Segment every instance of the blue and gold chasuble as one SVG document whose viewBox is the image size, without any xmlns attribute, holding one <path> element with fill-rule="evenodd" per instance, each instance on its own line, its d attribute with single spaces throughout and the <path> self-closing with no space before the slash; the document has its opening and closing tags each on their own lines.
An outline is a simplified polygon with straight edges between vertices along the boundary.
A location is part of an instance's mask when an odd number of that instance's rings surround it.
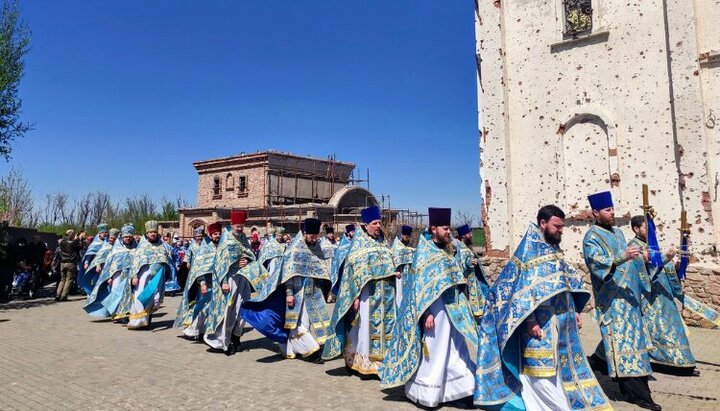
<svg viewBox="0 0 720 411">
<path fill-rule="evenodd" d="M 402 277 L 408 274 L 413 261 L 415 249 L 403 244 L 400 237 L 396 237 L 391 245 L 393 260 L 394 270 L 401 273 L 401 278 L 395 282 L 397 288 L 399 284 L 400 289 L 396 289 L 396 306 L 400 305 L 402 299 L 403 291 L 405 287 L 405 283 L 402 279 Z"/>
<path fill-rule="evenodd" d="M 121 238 L 118 238 L 107 254 L 102 256 L 100 252 L 94 261 L 96 268 L 101 265 L 95 261 L 101 260 L 103 265 L 101 272 L 91 293 L 88 297 L 86 304 L 83 308 L 90 316 L 101 318 L 109 318 L 115 315 L 118 306 L 123 305 L 129 309 L 129 304 L 132 296 L 127 274 L 131 265 L 131 252 L 137 245 L 134 239 L 128 248 L 124 245 Z M 116 281 L 109 287 L 107 281 L 120 272 Z"/>
<path fill-rule="evenodd" d="M 190 326 L 198 315 L 205 309 L 211 298 L 212 288 L 212 274 L 214 271 L 215 259 L 217 248 L 207 237 L 193 255 L 193 263 L 190 269 L 183 294 L 182 300 L 178 308 L 174 327 L 183 328 Z M 200 288 L 198 283 L 202 276 L 208 287 L 208 292 L 205 296 L 200 293 Z"/>
<path fill-rule="evenodd" d="M 683 297 L 683 291 L 673 263 L 663 256 L 663 266 L 659 269 L 650 262 L 645 263 L 647 274 L 651 279 L 651 290 L 643 294 L 642 303 L 643 319 L 653 345 L 648 353 L 652 362 L 677 367 L 695 367 L 695 359 L 691 351 L 681 314 L 675 303 L 675 299 L 682 301 Z M 647 249 L 647 244 L 636 237 L 628 243 L 641 249 Z"/>
<path fill-rule="evenodd" d="M 296 277 L 303 277 L 302 286 L 298 289 L 293 289 L 295 301 L 293 308 L 286 307 L 284 328 L 289 331 L 297 328 L 301 313 L 301 308 L 304 304 L 310 324 L 319 345 L 324 344 L 328 337 L 329 333 L 330 318 L 322 292 L 321 282 L 330 280 L 329 271 L 330 259 L 324 255 L 320 243 L 311 248 L 306 244 L 303 234 L 299 232 L 288 246 L 282 262 L 280 284 L 287 284 Z"/>
<path fill-rule="evenodd" d="M 99 235 L 96 235 L 84 254 L 80 264 L 80 270 L 77 279 L 77 285 L 85 291 L 85 293 L 89 295 L 92 291 L 97 281 L 98 276 L 100 274 L 96 266 L 93 262 L 104 245 L 109 243 L 105 240 L 100 239 Z M 86 262 L 88 265 L 88 270 L 83 269 Z"/>
<path fill-rule="evenodd" d="M 266 277 L 264 285 L 249 301 L 243 302 L 240 312 L 243 319 L 255 329 L 273 341 L 283 344 L 287 342 L 288 334 L 284 327 L 286 310 L 285 291 L 279 286 L 282 275 L 282 266 L 283 256 L 286 251 L 286 244 L 280 243 L 274 238 L 265 243 L 259 254 L 257 261 L 251 263 L 256 269 L 263 273 L 261 277 Z"/>
<path fill-rule="evenodd" d="M 282 256 L 285 252 L 287 248 L 286 244 L 278 242 L 276 238 L 273 237 L 264 244 L 260 251 L 258 255 L 258 260 L 261 264 L 266 265 L 271 260 Z"/>
<path fill-rule="evenodd" d="M 339 292 L 340 282 L 345 262 L 350 251 L 352 241 L 345 235 L 343 235 L 333 256 L 330 269 L 331 283 L 331 287 L 333 294 L 337 295 Z"/>
<path fill-rule="evenodd" d="M 173 246 L 167 243 L 163 242 L 163 246 L 165 247 L 167 252 L 170 257 L 169 272 L 166 273 L 166 277 L 164 287 L 164 292 L 173 295 L 178 291 L 182 289 L 179 284 L 177 280 L 177 269 L 179 258 L 179 256 Z"/>
<path fill-rule="evenodd" d="M 513 398 L 513 404 L 507 409 L 514 409 L 517 403 L 522 403 L 519 397 L 514 399 L 515 395 L 504 380 L 500 353 L 496 331 L 496 323 L 495 308 L 487 302 L 490 291 L 490 287 L 481 266 L 472 264 L 472 259 L 480 259 L 472 250 L 459 240 L 453 238 L 453 246 L 455 250 L 455 261 L 463 272 L 465 283 L 459 287 L 466 297 L 475 321 L 478 326 L 478 338 L 479 342 L 476 361 L 476 388 L 474 396 L 474 404 L 486 406 L 504 404 Z"/>
<path fill-rule="evenodd" d="M 368 357 L 370 361 L 382 361 L 389 350 L 396 319 L 395 294 L 395 270 L 392 251 L 385 241 L 377 241 L 362 230 L 358 230 L 353 238 L 344 266 L 331 322 L 331 335 L 324 347 L 322 358 L 331 359 L 342 354 L 347 341 L 346 334 L 357 317 L 357 313 L 350 315 L 354 301 L 359 298 L 364 287 L 369 285 L 369 322 L 370 344 Z M 357 370 L 363 373 L 376 372 L 375 370 Z"/>
<path fill-rule="evenodd" d="M 101 247 L 98 251 L 95 257 L 92 261 L 89 267 L 94 268 L 98 275 L 102 272 L 102 267 L 106 262 L 114 246 L 108 241 L 103 243 Z M 119 237 L 116 242 L 123 240 Z"/>
<path fill-rule="evenodd" d="M 648 349 L 650 342 L 643 322 L 641 301 L 643 293 L 651 291 L 642 256 L 627 262 L 622 258 L 628 245 L 621 230 L 616 228 L 611 231 L 594 224 L 586 234 L 583 241 L 584 260 L 590 272 L 596 307 L 596 315 L 602 335 L 602 344 L 608 366 L 608 374 L 612 377 L 636 377 L 652 374 Z"/>
<path fill-rule="evenodd" d="M 424 236 L 420 236 L 410 273 L 404 280 L 404 294 L 398 311 L 402 313 L 398 318 L 391 344 L 391 349 L 387 354 L 380 369 L 381 384 L 382 388 L 390 388 L 406 384 L 415 375 L 423 358 L 433 355 L 424 345 L 421 321 L 424 314 L 435 301 L 441 298 L 452 325 L 463 337 L 469 353 L 477 353 L 476 382 L 474 397 L 475 404 L 487 406 L 504 403 L 515 395 L 504 382 L 497 345 L 494 339 L 478 340 L 478 325 L 472 313 L 468 299 L 462 289 L 466 286 L 463 270 L 454 258 L 445 251 L 440 249 Z"/>
<path fill-rule="evenodd" d="M 553 377 L 559 374 L 568 403 L 573 410 L 611 410 L 609 402 L 588 363 L 580 341 L 575 315 L 580 313 L 589 300 L 590 292 L 585 288 L 582 275 L 566 262 L 560 248 L 546 242 L 537 225 L 531 223 L 514 254 L 493 285 L 489 297 L 489 307 L 495 307 L 497 335 L 509 385 L 519 394 L 520 384 L 520 374 L 536 377 Z M 543 334 L 542 339 L 530 338 L 525 322 L 531 315 L 541 327 Z"/>
<path fill-rule="evenodd" d="M 476 265 L 471 264 L 473 259 L 479 259 L 473 250 L 457 239 L 453 239 L 453 245 L 456 250 L 455 258 L 463 270 L 467 282 L 466 293 L 474 316 L 478 318 L 482 317 L 486 299 L 489 293 L 490 287 L 483 270 L 479 263 Z"/>
<path fill-rule="evenodd" d="M 191 267 L 194 260 L 195 256 L 199 251 L 206 239 L 203 239 L 199 245 L 193 238 L 186 252 L 184 257 L 184 261 Z"/>
<path fill-rule="evenodd" d="M 326 258 L 333 259 L 334 255 L 338 248 L 339 245 L 336 240 L 335 244 L 330 241 L 327 237 L 322 237 L 319 241 L 320 246 L 323 252 L 323 254 Z"/>
<path fill-rule="evenodd" d="M 237 275 L 244 277 L 250 284 L 253 289 L 257 290 L 263 281 L 262 275 L 251 262 L 255 261 L 255 255 L 251 250 L 249 241 L 243 232 L 237 239 L 233 233 L 231 228 L 227 227 L 223 232 L 216 252 L 212 286 L 211 299 L 206 309 L 207 316 L 205 324 L 207 330 L 215 331 L 225 318 L 226 307 L 235 303 L 231 298 L 231 293 L 223 293 L 222 284 L 228 282 L 228 278 Z M 239 268 L 238 263 L 241 258 L 245 258 L 250 262 L 243 268 Z"/>
<path fill-rule="evenodd" d="M 170 271 L 173 265 L 172 258 L 164 244 L 160 239 L 157 243 L 152 243 L 145 237 L 143 237 L 136 248 L 132 252 L 132 266 L 130 269 L 130 280 L 135 277 L 139 277 L 140 273 L 147 269 L 150 271 L 143 289 L 138 296 L 132 295 L 132 301 L 136 300 L 144 306 L 144 310 L 138 313 L 134 313 L 129 316 L 131 320 L 143 317 L 151 313 L 154 308 L 152 302 L 155 294 L 159 293 L 161 299 L 164 294 L 165 278 L 170 275 Z"/>
<path fill-rule="evenodd" d="M 407 268 L 412 265 L 415 249 L 407 246 L 402 243 L 400 237 L 396 237 L 392 243 L 391 246 L 394 268 L 397 270 L 404 267 Z"/>
</svg>

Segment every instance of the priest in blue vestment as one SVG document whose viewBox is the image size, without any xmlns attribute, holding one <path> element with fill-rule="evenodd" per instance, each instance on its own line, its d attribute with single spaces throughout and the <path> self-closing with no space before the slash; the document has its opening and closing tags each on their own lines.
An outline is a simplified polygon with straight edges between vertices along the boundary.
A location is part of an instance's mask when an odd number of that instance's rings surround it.
<svg viewBox="0 0 720 411">
<path fill-rule="evenodd" d="M 653 401 L 647 378 L 652 372 L 648 347 L 650 343 L 643 320 L 641 302 L 643 293 L 650 291 L 650 281 L 647 274 L 643 257 L 637 247 L 628 245 L 621 230 L 615 226 L 615 212 L 611 192 L 599 192 L 588 197 L 595 223 L 587 232 L 583 241 L 584 260 L 590 272 L 598 322 L 603 339 L 592 358 L 595 363 L 605 362 L 609 376 L 617 380 L 625 400 L 646 409 L 661 410 L 660 406 Z"/>
<path fill-rule="evenodd" d="M 251 326 L 256 330 L 279 345 L 279 351 L 283 356 L 287 356 L 288 352 L 287 348 L 288 332 L 284 327 L 286 310 L 286 290 L 281 286 L 283 259 L 288 247 L 286 240 L 285 229 L 277 226 L 273 237 L 265 242 L 259 253 L 258 259 L 250 264 L 253 269 L 260 272 L 259 277 L 264 279 L 259 291 L 246 302 L 243 302 L 239 315 Z"/>
<path fill-rule="evenodd" d="M 340 281 L 344 267 L 356 229 L 354 224 L 348 224 L 345 228 L 345 232 L 342 237 L 334 254 L 331 263 L 330 273 L 331 279 L 331 296 L 336 297 L 339 291 Z"/>
<path fill-rule="evenodd" d="M 501 350 L 503 363 L 511 386 L 519 388 L 525 407 L 529 410 L 611 410 L 609 402 L 588 363 L 580 341 L 581 313 L 590 298 L 590 292 L 586 288 L 581 274 L 566 262 L 560 245 L 564 224 L 565 214 L 557 206 L 549 205 L 540 209 L 537 215 L 537 224 L 531 223 L 512 257 L 492 286 L 489 298 L 491 307 L 495 307 L 497 319 L 497 335 Z"/>
<path fill-rule="evenodd" d="M 320 231 L 321 221 L 314 218 L 306 218 L 303 224 L 303 231 L 293 239 L 282 259 L 281 278 L 280 282 L 285 292 L 285 304 L 284 327 L 287 332 L 287 344 L 280 344 L 281 354 L 286 358 L 295 358 L 299 356 L 315 363 L 322 363 L 321 348 L 328 338 L 330 330 L 330 318 L 322 291 L 324 283 L 329 282 L 330 255 L 325 255 L 319 243 L 318 235 Z"/>
<path fill-rule="evenodd" d="M 172 268 L 172 258 L 158 232 L 159 225 L 157 221 L 152 220 L 145 223 L 146 234 L 141 240 L 136 249 L 132 251 L 132 266 L 130 270 L 131 284 L 133 288 L 133 295 L 127 328 L 132 330 L 149 328 L 152 320 L 152 314 L 159 308 L 163 301 L 165 278 L 169 276 Z"/>
<path fill-rule="evenodd" d="M 409 271 L 413 261 L 415 249 L 410 245 L 413 228 L 410 226 L 403 225 L 399 234 L 393 241 L 391 248 L 393 255 L 393 263 L 396 275 L 395 285 L 396 295 L 396 307 L 401 304 L 403 292 L 403 282 L 402 278 L 403 274 Z"/>
<path fill-rule="evenodd" d="M 375 205 L 362 210 L 361 215 L 366 228 L 354 236 L 343 270 L 339 291 L 331 322 L 332 333 L 324 348 L 323 359 L 332 359 L 342 354 L 347 369 L 365 375 L 378 375 L 378 369 L 386 353 L 389 349 L 396 317 L 395 294 L 395 284 L 396 274 L 393 261 L 393 254 L 383 235 L 381 226 L 382 220 L 381 209 Z"/>
<path fill-rule="evenodd" d="M 84 307 L 85 311 L 92 316 L 100 318 L 108 318 L 109 314 L 102 304 L 109 294 L 110 287 L 107 281 L 111 275 L 104 270 L 105 266 L 109 261 L 116 243 L 121 243 L 123 239 L 117 240 L 120 234 L 120 230 L 114 228 L 109 231 L 108 240 L 103 246 L 92 261 L 93 269 L 100 274 L 96 281 L 92 291 L 88 296 L 86 303 Z"/>
<path fill-rule="evenodd" d="M 92 292 L 98 277 L 100 273 L 92 263 L 100 250 L 107 241 L 108 233 L 108 224 L 101 223 L 97 227 L 98 232 L 88 247 L 81 260 L 80 269 L 77 280 L 78 287 L 82 289 L 87 296 Z"/>
<path fill-rule="evenodd" d="M 652 347 L 649 352 L 651 362 L 654 370 L 678 375 L 691 376 L 698 376 L 699 372 L 696 368 L 695 359 L 691 351 L 685 325 L 680 311 L 677 306 L 675 300 L 683 300 L 683 289 L 676 272 L 673 260 L 676 251 L 672 248 L 662 256 L 662 267 L 657 267 L 650 261 L 646 262 L 647 273 L 651 280 L 651 288 L 649 292 L 644 293 L 642 301 L 644 322 L 652 342 Z M 647 224 L 645 216 L 639 215 L 631 218 L 631 226 L 636 236 L 628 244 L 643 250 L 648 249 L 647 240 Z"/>
<path fill-rule="evenodd" d="M 478 326 L 465 293 L 466 282 L 462 268 L 455 258 L 455 252 L 450 234 L 451 209 L 431 207 L 428 211 L 430 229 L 419 237 L 410 273 L 404 277 L 404 294 L 399 309 L 400 314 L 391 343 L 391 349 L 387 354 L 380 369 L 381 385 L 386 388 L 404 385 L 406 396 L 412 401 L 427 407 L 435 407 L 442 403 L 463 399 L 487 408 L 500 407 L 516 396 L 504 382 L 497 344 L 493 341 L 479 339 Z M 482 371 L 476 368 L 477 359 L 481 359 Z M 476 370 L 484 375 L 476 379 Z"/>
<path fill-rule="evenodd" d="M 208 225 L 208 237 L 196 251 L 193 257 L 194 263 L 191 267 L 178 311 L 174 326 L 178 328 L 183 328 L 183 336 L 188 339 L 195 340 L 199 339 L 201 335 L 205 333 L 205 324 L 206 308 L 211 296 L 212 278 L 215 266 L 215 259 L 221 238 L 222 226 L 219 222 Z"/>
<path fill-rule="evenodd" d="M 463 269 L 467 283 L 466 290 L 466 294 L 471 305 L 473 313 L 479 319 L 483 314 L 485 301 L 488 295 L 490 288 L 479 258 L 472 248 L 473 246 L 472 231 L 468 224 L 457 227 L 458 238 L 453 239 L 453 245 L 456 250 L 455 258 Z"/>
<path fill-rule="evenodd" d="M 223 352 L 227 355 L 234 355 L 240 348 L 240 339 L 242 335 L 244 322 L 239 312 L 243 302 L 248 300 L 259 278 L 252 274 L 256 273 L 248 265 L 256 259 L 248 239 L 244 232 L 244 226 L 247 220 L 247 212 L 243 210 L 232 210 L 230 214 L 231 226 L 223 231 L 215 258 L 215 267 L 213 275 L 211 299 L 207 308 L 205 326 L 204 342 L 211 347 L 212 352 Z"/>
</svg>

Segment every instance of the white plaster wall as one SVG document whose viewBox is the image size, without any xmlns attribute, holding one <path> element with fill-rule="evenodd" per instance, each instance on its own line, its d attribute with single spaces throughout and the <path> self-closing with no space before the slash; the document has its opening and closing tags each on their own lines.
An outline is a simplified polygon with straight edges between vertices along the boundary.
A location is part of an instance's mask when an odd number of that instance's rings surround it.
<svg viewBox="0 0 720 411">
<path fill-rule="evenodd" d="M 487 211 L 493 249 L 513 248 L 540 206 L 550 203 L 560 204 L 573 216 L 581 216 L 588 210 L 585 202 L 573 210 L 565 197 L 566 185 L 584 192 L 570 192 L 570 198 L 583 198 L 590 186 L 611 189 L 610 174 L 615 170 L 621 179 L 613 189 L 618 215 L 630 217 L 641 212 L 641 184 L 650 184 L 651 202 L 657 212 L 661 244 L 679 243 L 677 228 L 681 208 L 668 67 L 672 68 L 678 143 L 682 146 L 681 171 L 685 176 L 684 201 L 693 225 L 693 242 L 709 245 L 718 240 L 713 221 L 703 209 L 702 199 L 709 186 L 708 149 L 712 142 L 702 134 L 702 100 L 698 76 L 694 74 L 692 45 L 696 43 L 692 3 L 682 4 L 682 0 L 668 0 L 670 29 L 666 39 L 664 1 L 657 0 L 629 3 L 617 0 L 593 1 L 595 37 L 573 44 L 562 44 L 562 0 L 507 1 L 500 4 L 489 1 L 478 2 L 482 24 L 476 24 L 478 48 L 481 58 L 481 130 L 487 130 L 481 140 L 482 177 L 493 191 Z M 609 136 L 595 136 L 586 143 L 608 146 L 607 158 L 586 159 L 568 169 L 566 156 L 581 155 L 566 148 L 564 127 L 575 115 L 596 115 L 607 123 Z M 565 236 L 564 244 L 570 258 L 579 259 L 580 241 L 587 227 L 586 223 L 576 222 Z M 714 73 L 703 76 L 705 94 L 718 93 L 716 68 Z M 717 11 L 717 0 L 697 0 L 697 3 L 715 3 L 710 6 Z M 672 64 L 668 64 L 668 40 L 673 51 Z M 685 47 L 682 52 L 675 52 L 678 43 Z M 718 41 L 714 32 L 706 37 Z M 719 22 L 716 15 L 708 24 Z M 572 133 L 583 133 L 582 126 Z"/>
<path fill-rule="evenodd" d="M 507 149 L 508 137 L 506 110 L 504 39 L 502 28 L 502 10 L 491 1 L 476 2 L 481 8 L 476 10 L 476 53 L 478 57 L 478 100 L 480 109 L 479 120 L 480 137 L 482 193 L 485 207 L 484 215 L 488 237 L 490 254 L 494 251 L 507 252 L 511 243 L 511 224 L 509 186 L 509 153 Z"/>
<path fill-rule="evenodd" d="M 679 168 L 682 179 L 680 186 L 683 197 L 683 205 L 688 214 L 689 221 L 692 226 L 692 250 L 695 257 L 704 262 L 712 262 L 716 260 L 714 251 L 717 238 L 711 202 L 712 186 L 714 178 L 708 149 L 709 143 L 704 122 L 704 110 L 701 74 L 698 57 L 701 47 L 699 40 L 697 22 L 699 17 L 713 12 L 708 8 L 695 9 L 693 1 L 679 0 L 666 0 L 668 29 L 667 33 L 671 59 L 670 70 L 672 77 L 674 104 L 675 109 Z"/>
<path fill-rule="evenodd" d="M 712 216 L 714 224 L 715 244 L 720 243 L 720 125 L 720 60 L 712 63 L 700 65 L 699 76 L 701 84 L 701 92 L 703 100 L 702 117 L 702 125 L 704 129 L 707 143 L 708 179 L 708 196 L 712 206 Z M 698 41 L 697 50 L 701 55 L 706 53 L 717 56 L 720 52 L 720 0 L 695 0 L 694 4 L 697 17 L 697 35 Z"/>
</svg>

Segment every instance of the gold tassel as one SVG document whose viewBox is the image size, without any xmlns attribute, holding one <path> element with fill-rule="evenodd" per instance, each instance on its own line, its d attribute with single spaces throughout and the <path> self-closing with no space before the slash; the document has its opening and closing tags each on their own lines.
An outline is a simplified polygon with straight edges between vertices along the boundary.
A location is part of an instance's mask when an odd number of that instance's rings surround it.
<svg viewBox="0 0 720 411">
<path fill-rule="evenodd" d="M 422 344 L 423 354 L 425 358 L 429 359 L 429 354 L 430 356 L 429 350 L 426 343 L 425 337 L 423 337 L 422 340 Z"/>
</svg>

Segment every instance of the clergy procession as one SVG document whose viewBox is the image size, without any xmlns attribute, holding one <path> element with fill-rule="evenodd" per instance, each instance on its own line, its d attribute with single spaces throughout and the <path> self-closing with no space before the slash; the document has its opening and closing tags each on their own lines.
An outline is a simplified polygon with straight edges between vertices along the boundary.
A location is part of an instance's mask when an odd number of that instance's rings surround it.
<svg viewBox="0 0 720 411">
<path fill-rule="evenodd" d="M 189 270 L 174 325 L 185 339 L 207 345 L 209 351 L 231 356 L 243 350 L 243 333 L 252 327 L 274 343 L 281 357 L 317 363 L 341 358 L 348 373 L 380 380 L 379 389 L 402 387 L 408 400 L 430 409 L 448 403 L 463 407 L 496 410 L 600 410 L 613 409 L 594 372 L 606 375 L 618 384 L 624 400 L 645 409 L 661 410 L 652 397 L 649 376 L 655 371 L 688 377 L 698 375 L 677 301 L 709 319 L 718 313 L 683 293 L 682 281 L 687 263 L 686 244 L 682 244 L 678 269 L 674 247 L 661 252 L 655 233 L 652 207 L 645 203 L 645 214 L 631 218 L 631 229 L 635 236 L 629 243 L 616 223 L 611 192 L 600 192 L 588 197 L 594 221 L 581 244 L 592 287 L 587 287 L 582 274 L 564 259 L 561 242 L 565 221 L 565 212 L 553 204 L 540 208 L 505 267 L 492 283 L 486 275 L 480 257 L 474 252 L 472 230 L 466 225 L 451 229 L 452 211 L 447 208 L 428 208 L 428 225 L 420 231 L 404 225 L 393 239 L 385 237 L 382 210 L 376 206 L 361 210 L 361 221 L 346 226 L 338 239 L 332 227 L 317 219 L 307 218 L 293 238 L 281 226 L 270 230 L 256 253 L 245 233 L 246 211 L 233 210 L 227 227 L 218 222 L 197 229 L 184 258 Z M 97 237 L 83 257 L 78 283 L 89 292 L 84 310 L 92 317 L 109 319 L 132 330 L 148 329 L 165 295 L 181 290 L 169 247 L 160 238 L 157 221 L 148 221 L 141 236 L 131 224 L 115 230 L 101 224 Z M 603 337 L 598 347 L 583 347 L 578 332 L 584 325 L 580 314 L 588 308 L 594 296 L 594 317 Z"/>
</svg>

